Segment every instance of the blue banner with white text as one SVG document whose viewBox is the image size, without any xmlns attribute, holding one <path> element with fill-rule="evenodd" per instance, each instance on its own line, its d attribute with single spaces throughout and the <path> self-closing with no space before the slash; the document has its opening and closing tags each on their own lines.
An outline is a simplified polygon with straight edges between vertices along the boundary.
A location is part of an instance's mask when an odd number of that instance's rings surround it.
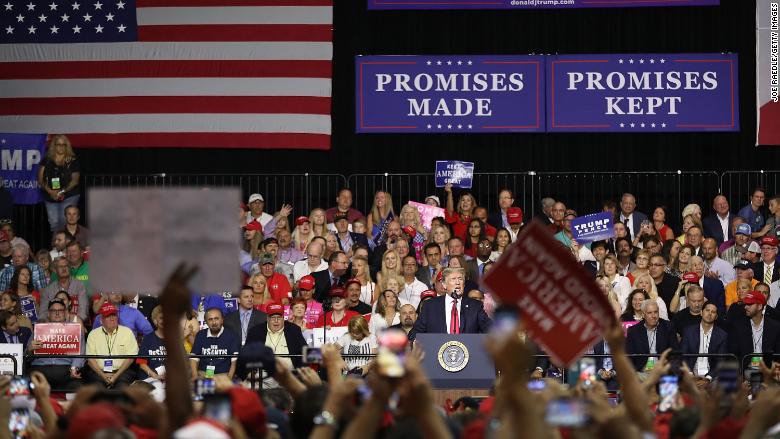
<svg viewBox="0 0 780 439">
<path fill-rule="evenodd" d="M 15 204 L 36 204 L 42 202 L 42 197 L 37 180 L 38 168 L 44 157 L 46 138 L 46 134 L 10 134 L 0 133 L 0 170 L 2 170 L 2 184 L 11 194 Z"/>
</svg>

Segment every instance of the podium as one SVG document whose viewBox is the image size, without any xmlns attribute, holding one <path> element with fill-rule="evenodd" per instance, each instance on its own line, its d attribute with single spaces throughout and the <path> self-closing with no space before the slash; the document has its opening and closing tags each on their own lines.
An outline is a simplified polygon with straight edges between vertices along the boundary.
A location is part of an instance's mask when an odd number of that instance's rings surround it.
<svg viewBox="0 0 780 439">
<path fill-rule="evenodd" d="M 490 389 L 496 377 L 495 367 L 490 357 L 484 348 L 486 334 L 418 334 L 415 343 L 420 346 L 425 353 L 422 366 L 435 389 Z"/>
</svg>

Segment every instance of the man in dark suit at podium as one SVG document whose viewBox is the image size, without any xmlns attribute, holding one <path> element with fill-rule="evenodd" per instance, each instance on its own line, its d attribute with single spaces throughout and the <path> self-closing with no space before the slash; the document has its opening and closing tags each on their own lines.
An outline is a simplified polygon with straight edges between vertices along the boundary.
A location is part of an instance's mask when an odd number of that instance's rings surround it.
<svg viewBox="0 0 780 439">
<path fill-rule="evenodd" d="M 492 322 L 485 312 L 481 301 L 462 296 L 464 292 L 465 272 L 462 268 L 448 268 L 443 271 L 445 294 L 429 300 L 423 308 L 413 328 L 409 333 L 409 340 L 413 341 L 418 333 L 425 333 L 462 334 L 471 333 L 487 333 Z"/>
</svg>

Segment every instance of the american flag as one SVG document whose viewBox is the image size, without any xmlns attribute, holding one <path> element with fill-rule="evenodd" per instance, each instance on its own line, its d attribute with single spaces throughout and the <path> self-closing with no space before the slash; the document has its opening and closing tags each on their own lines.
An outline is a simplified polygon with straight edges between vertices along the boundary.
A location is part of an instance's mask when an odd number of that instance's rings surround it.
<svg viewBox="0 0 780 439">
<path fill-rule="evenodd" d="M 0 132 L 68 134 L 76 147 L 189 147 L 329 149 L 331 128 L 332 0 L 0 0 Z"/>
</svg>

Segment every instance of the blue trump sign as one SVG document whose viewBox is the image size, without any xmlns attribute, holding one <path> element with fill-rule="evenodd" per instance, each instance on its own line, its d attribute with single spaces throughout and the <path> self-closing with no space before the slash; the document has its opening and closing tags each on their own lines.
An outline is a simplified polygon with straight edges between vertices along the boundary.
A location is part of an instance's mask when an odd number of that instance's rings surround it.
<svg viewBox="0 0 780 439">
<path fill-rule="evenodd" d="M 474 166 L 474 162 L 448 161 L 436 161 L 435 181 L 436 187 L 443 187 L 447 184 L 452 184 L 453 187 L 460 188 L 471 188 L 473 178 Z"/>
<path fill-rule="evenodd" d="M 2 184 L 11 194 L 15 204 L 36 204 L 42 201 L 42 197 L 37 180 L 38 167 L 44 156 L 45 150 L 46 134 L 4 134 L 0 133 L 0 169 L 2 173 Z"/>
<path fill-rule="evenodd" d="M 580 244 L 611 238 L 614 236 L 613 222 L 614 218 L 610 212 L 602 212 L 575 218 L 571 222 L 571 231 L 574 239 Z"/>
</svg>

